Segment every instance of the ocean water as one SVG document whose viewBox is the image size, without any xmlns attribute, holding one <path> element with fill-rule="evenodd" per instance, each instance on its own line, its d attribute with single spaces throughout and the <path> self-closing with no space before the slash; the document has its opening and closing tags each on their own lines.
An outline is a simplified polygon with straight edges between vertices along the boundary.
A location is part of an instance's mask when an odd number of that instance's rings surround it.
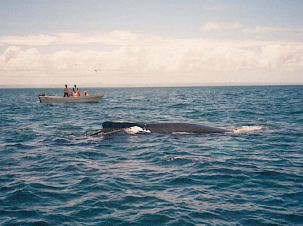
<svg viewBox="0 0 303 226">
<path fill-rule="evenodd" d="M 0 89 L 0 225 L 7 225 L 225 225 L 303 225 L 303 86 L 261 86 L 259 87 L 199 87 L 177 88 L 88 88 L 89 93 L 105 92 L 105 96 L 100 103 L 82 104 L 43 104 L 38 102 L 37 95 L 42 92 L 49 94 L 62 95 L 62 89 Z M 116 134 L 105 136 L 87 136 L 91 132 L 101 128 L 101 122 L 110 120 L 118 120 L 140 122 L 184 122 L 204 124 L 224 128 L 228 128 L 234 132 L 223 134 L 182 135 L 168 134 Z"/>
</svg>

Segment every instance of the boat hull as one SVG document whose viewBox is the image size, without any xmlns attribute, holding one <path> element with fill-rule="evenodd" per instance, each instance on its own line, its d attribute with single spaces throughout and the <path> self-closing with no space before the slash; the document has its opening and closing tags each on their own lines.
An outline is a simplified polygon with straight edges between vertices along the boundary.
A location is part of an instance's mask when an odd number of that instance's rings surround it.
<svg viewBox="0 0 303 226">
<path fill-rule="evenodd" d="M 78 97 L 67 97 L 49 96 L 39 96 L 39 99 L 41 103 L 95 103 L 99 102 L 102 97 L 104 97 L 104 94 L 95 94 L 91 95 Z"/>
</svg>

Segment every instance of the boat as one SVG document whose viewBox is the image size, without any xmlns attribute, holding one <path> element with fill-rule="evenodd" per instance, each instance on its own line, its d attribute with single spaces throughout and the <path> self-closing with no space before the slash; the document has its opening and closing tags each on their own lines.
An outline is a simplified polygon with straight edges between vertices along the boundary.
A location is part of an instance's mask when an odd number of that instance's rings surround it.
<svg viewBox="0 0 303 226">
<path fill-rule="evenodd" d="M 100 94 L 91 94 L 86 96 L 74 97 L 66 97 L 52 96 L 48 96 L 41 94 L 38 96 L 40 101 L 40 103 L 95 103 L 99 102 L 102 97 L 104 97 L 104 94 L 102 93 L 98 93 Z"/>
</svg>

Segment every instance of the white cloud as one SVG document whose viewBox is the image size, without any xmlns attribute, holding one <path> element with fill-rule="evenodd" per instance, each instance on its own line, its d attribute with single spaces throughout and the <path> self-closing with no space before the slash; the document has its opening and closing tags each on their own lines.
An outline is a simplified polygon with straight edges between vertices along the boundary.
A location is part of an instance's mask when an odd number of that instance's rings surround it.
<svg viewBox="0 0 303 226">
<path fill-rule="evenodd" d="M 45 35 L 39 34 L 41 35 L 19 36 L 6 36 L 0 37 L 0 46 L 12 45 L 35 46 L 63 45 L 73 45 L 96 44 L 119 45 L 123 45 L 127 42 L 135 41 L 139 40 L 143 36 L 126 31 L 113 31 L 106 33 L 101 33 L 89 35 L 83 35 L 76 33 L 69 33 L 65 32 L 63 33 L 59 33 L 55 35 Z"/>
<path fill-rule="evenodd" d="M 116 31 L 107 33 L 87 36 L 73 33 L 61 33 L 46 39 L 47 35 L 36 36 L 37 40 L 51 40 L 48 45 L 44 46 L 42 52 L 39 41 L 37 46 L 26 46 L 35 43 L 35 38 L 14 37 L 14 40 L 18 40 L 19 45 L 6 46 L 4 51 L 0 54 L 0 84 L 34 84 L 39 83 L 52 84 L 69 83 L 115 84 L 143 83 L 147 84 L 233 82 L 283 82 L 287 81 L 294 82 L 303 82 L 302 72 L 303 68 L 303 43 L 286 41 L 259 41 L 245 40 L 247 41 L 192 39 L 181 39 L 141 35 L 123 31 Z M 85 45 L 89 43 L 93 45 L 77 50 L 69 49 L 69 45 Z M 60 50 L 46 49 L 54 46 L 60 45 Z M 98 49 L 98 45 L 106 45 L 111 48 Z M 13 43 L 12 39 L 6 43 Z"/>
<path fill-rule="evenodd" d="M 234 30 L 241 29 L 242 27 L 242 26 L 238 21 L 230 23 L 226 22 L 214 22 L 210 21 L 208 22 L 207 22 L 200 27 L 201 31 L 205 31 L 220 30 Z"/>
<path fill-rule="evenodd" d="M 257 26 L 254 28 L 248 28 L 248 27 L 243 29 L 243 31 L 251 33 L 303 33 L 303 28 L 297 27 L 289 27 L 291 28 L 285 27 L 271 27 L 261 26 Z"/>
<path fill-rule="evenodd" d="M 38 46 L 49 45 L 56 42 L 57 38 L 58 37 L 47 35 L 32 35 L 28 36 L 6 36 L 0 37 L 0 46 L 9 45 L 23 45 Z"/>
<path fill-rule="evenodd" d="M 209 31 L 217 31 L 232 30 L 236 30 L 247 33 L 264 34 L 276 33 L 293 34 L 302 35 L 303 31 L 303 27 L 276 27 L 262 26 L 250 27 L 242 25 L 241 23 L 237 21 L 233 22 L 222 22 L 208 21 L 201 26 L 200 29 L 202 32 Z"/>
</svg>

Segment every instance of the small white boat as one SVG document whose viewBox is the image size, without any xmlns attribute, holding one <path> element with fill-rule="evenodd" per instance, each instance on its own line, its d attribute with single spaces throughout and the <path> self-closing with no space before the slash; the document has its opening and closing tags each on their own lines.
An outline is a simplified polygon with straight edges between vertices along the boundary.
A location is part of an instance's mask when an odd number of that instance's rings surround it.
<svg viewBox="0 0 303 226">
<path fill-rule="evenodd" d="M 40 95 L 38 96 L 41 103 L 95 103 L 99 102 L 102 97 L 104 97 L 104 94 L 102 93 L 98 94 L 93 94 L 85 96 L 75 97 L 68 97 L 50 96 L 46 96 Z"/>
</svg>

